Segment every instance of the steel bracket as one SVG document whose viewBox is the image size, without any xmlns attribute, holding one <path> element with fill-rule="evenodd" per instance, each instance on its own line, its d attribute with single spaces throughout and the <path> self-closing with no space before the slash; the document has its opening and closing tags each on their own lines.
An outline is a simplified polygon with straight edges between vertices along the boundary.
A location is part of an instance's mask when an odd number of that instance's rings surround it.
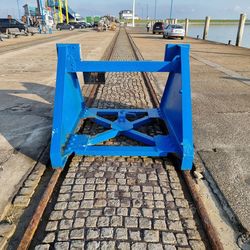
<svg viewBox="0 0 250 250">
<path fill-rule="evenodd" d="M 181 160 L 181 170 L 191 170 L 194 154 L 193 143 L 190 77 L 189 54 L 189 45 L 167 45 L 165 54 L 164 61 L 81 61 L 80 52 L 80 46 L 77 44 L 57 44 L 58 57 L 57 74 L 55 97 L 51 147 L 50 155 L 53 168 L 64 167 L 69 156 L 73 153 L 78 155 L 99 156 L 143 156 L 162 157 L 166 156 L 170 153 L 176 154 Z M 170 72 L 167 81 L 159 107 L 151 109 L 99 109 L 86 107 L 76 72 L 83 72 L 87 75 L 92 72 L 102 73 L 109 72 Z M 169 133 L 152 136 L 139 131 L 140 127 L 145 125 L 155 119 L 161 120 L 165 125 Z M 92 136 L 85 134 L 79 134 L 77 130 L 79 127 L 80 122 L 89 119 L 107 130 Z M 137 146 L 114 146 L 106 145 L 105 142 L 121 135 L 131 138 L 141 144 Z M 115 116 L 115 120 L 106 118 L 106 116 Z M 127 119 L 132 115 L 135 119 Z"/>
</svg>

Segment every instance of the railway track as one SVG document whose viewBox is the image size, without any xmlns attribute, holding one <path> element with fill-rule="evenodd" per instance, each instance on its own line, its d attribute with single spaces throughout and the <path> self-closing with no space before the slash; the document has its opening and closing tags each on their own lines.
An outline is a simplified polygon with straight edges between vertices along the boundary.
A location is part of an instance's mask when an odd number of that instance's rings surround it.
<svg viewBox="0 0 250 250">
<path fill-rule="evenodd" d="M 166 158 L 120 157 L 73 157 L 62 174 L 60 169 L 55 171 L 39 205 L 19 245 L 19 249 L 147 249 L 211 249 L 222 249 L 219 241 L 214 234 L 205 211 L 197 193 L 192 186 L 192 179 L 189 172 L 183 175 L 176 170 L 173 162 Z M 108 73 L 106 77 L 106 84 L 82 89 L 89 94 L 87 105 L 100 108 L 148 108 L 157 106 L 159 101 L 149 76 L 146 73 Z M 117 60 L 138 60 L 138 51 L 124 28 L 120 29 L 104 59 Z M 86 120 L 81 132 L 92 134 L 99 133 L 103 129 Z M 134 145 L 135 141 L 122 137 L 105 142 L 110 145 Z M 151 134 L 163 133 L 162 125 L 157 122 L 150 127 L 149 131 L 143 131 Z"/>
</svg>

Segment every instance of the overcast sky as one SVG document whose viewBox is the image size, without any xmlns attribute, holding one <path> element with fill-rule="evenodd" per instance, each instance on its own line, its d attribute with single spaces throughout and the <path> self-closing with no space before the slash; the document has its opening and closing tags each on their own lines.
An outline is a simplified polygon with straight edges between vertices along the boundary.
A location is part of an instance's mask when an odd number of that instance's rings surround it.
<svg viewBox="0 0 250 250">
<path fill-rule="evenodd" d="M 198 0 L 173 0 L 173 17 L 180 18 L 203 18 L 208 15 L 212 18 L 221 19 L 231 18 L 234 19 L 238 19 L 240 13 L 246 13 L 250 20 L 250 0 Z M 132 9 L 132 0 L 68 0 L 70 7 L 79 13 L 83 16 L 90 15 L 100 15 L 109 14 L 117 16 L 120 10 L 125 9 Z M 27 3 L 34 5 L 36 4 L 36 0 L 0 0 L 0 16 L 2 17 L 12 13 L 13 17 L 18 15 L 17 8 L 17 1 L 19 2 L 21 14 L 23 13 L 21 6 Z M 155 0 L 136 0 L 136 14 L 145 18 L 147 15 L 147 8 L 148 10 L 148 14 L 152 19 L 154 16 Z M 171 0 L 156 0 L 157 4 L 157 18 L 161 19 L 169 17 Z"/>
</svg>

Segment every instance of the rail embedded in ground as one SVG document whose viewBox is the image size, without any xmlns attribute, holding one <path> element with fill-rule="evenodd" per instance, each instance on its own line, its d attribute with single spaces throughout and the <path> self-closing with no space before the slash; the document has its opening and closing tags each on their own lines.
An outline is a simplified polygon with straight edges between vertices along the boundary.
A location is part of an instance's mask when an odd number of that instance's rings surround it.
<svg viewBox="0 0 250 250">
<path fill-rule="evenodd" d="M 121 247 L 142 247 L 152 249 L 163 245 L 167 246 L 190 247 L 194 249 L 204 249 L 206 244 L 206 238 L 202 232 L 198 215 L 191 210 L 192 201 L 187 199 L 183 191 L 183 184 L 175 168 L 166 158 L 130 157 L 113 157 L 75 157 L 70 165 L 65 178 L 60 188 L 56 203 L 52 211 L 48 211 L 50 215 L 45 230 L 38 228 L 39 236 L 44 235 L 43 239 L 39 241 L 36 234 L 33 245 L 50 246 L 63 249 L 80 246 L 88 248 L 101 246 L 109 249 Z M 148 90 L 150 86 L 145 86 L 145 79 L 140 72 L 126 73 L 107 73 L 106 78 L 106 84 L 98 86 L 92 105 L 93 108 L 102 109 L 154 108 L 157 102 L 157 97 L 152 95 Z M 111 56 L 111 60 L 135 60 L 136 58 L 130 42 L 125 31 L 121 30 Z M 85 133 L 104 132 L 102 128 L 88 119 L 80 132 Z M 127 144 L 135 146 L 139 144 L 128 138 L 120 137 L 103 143 L 107 145 L 123 145 L 125 141 Z M 162 130 L 160 122 L 148 128 L 142 127 L 142 132 L 146 131 L 151 134 L 161 134 Z M 151 102 L 154 98 L 156 103 Z"/>
</svg>

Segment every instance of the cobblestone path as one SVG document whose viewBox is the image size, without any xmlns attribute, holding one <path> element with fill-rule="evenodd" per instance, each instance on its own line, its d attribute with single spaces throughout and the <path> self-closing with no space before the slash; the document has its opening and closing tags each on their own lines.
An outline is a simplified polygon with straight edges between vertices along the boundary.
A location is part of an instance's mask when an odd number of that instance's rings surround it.
<svg viewBox="0 0 250 250">
<path fill-rule="evenodd" d="M 35 249 L 39 250 L 46 249 L 134 249 L 138 250 L 143 249 L 154 250 L 169 249 L 206 249 L 201 234 L 194 216 L 197 217 L 195 210 L 185 197 L 181 183 L 175 168 L 165 159 L 134 157 L 74 157 L 60 189 L 57 201 L 51 213 L 45 229 L 40 240 Z M 101 108 L 137 108 L 152 107 L 151 102 L 140 73 L 109 73 L 106 84 L 99 89 L 94 106 Z M 125 32 L 122 28 L 112 55 L 112 60 L 135 60 L 134 56 Z"/>
</svg>

